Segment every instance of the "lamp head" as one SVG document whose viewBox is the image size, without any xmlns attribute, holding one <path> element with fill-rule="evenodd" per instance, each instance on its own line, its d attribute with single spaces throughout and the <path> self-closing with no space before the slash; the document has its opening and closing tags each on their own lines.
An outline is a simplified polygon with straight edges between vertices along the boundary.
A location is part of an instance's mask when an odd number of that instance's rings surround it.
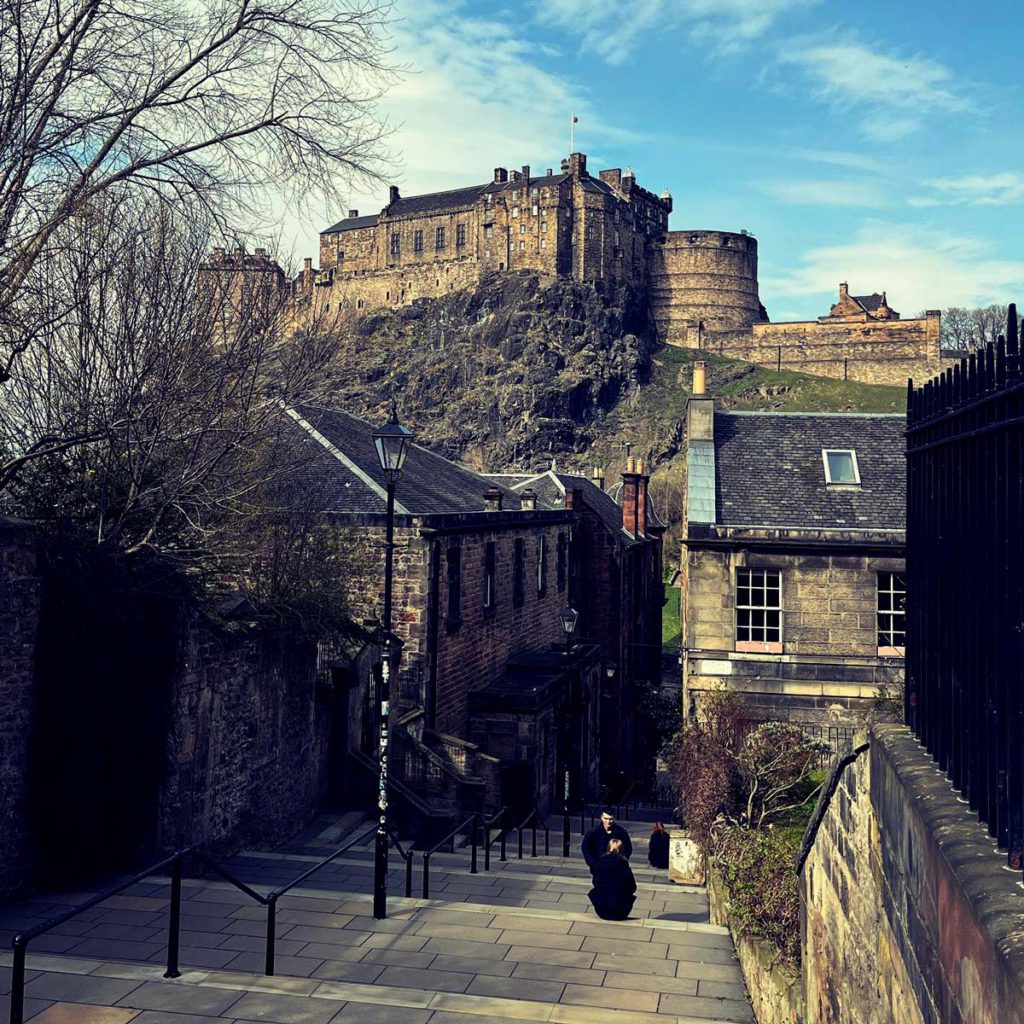
<svg viewBox="0 0 1024 1024">
<path fill-rule="evenodd" d="M 572 636 L 576 628 L 578 617 L 578 612 L 572 607 L 567 605 L 560 614 L 560 620 L 564 634 L 568 637 Z"/>
<path fill-rule="evenodd" d="M 395 480 L 401 474 L 412 437 L 412 432 L 398 421 L 396 404 L 392 402 L 391 416 L 388 422 L 374 431 L 372 436 L 381 468 L 390 480 Z"/>
</svg>

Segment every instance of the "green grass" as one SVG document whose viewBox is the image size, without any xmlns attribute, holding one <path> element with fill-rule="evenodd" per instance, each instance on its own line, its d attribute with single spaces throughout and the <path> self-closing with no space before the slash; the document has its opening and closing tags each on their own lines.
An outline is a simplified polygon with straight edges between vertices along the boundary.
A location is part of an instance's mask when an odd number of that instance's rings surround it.
<svg viewBox="0 0 1024 1024">
<path fill-rule="evenodd" d="M 666 602 L 663 607 L 662 634 L 663 649 L 674 652 L 678 649 L 681 638 L 680 609 L 680 589 L 676 587 L 665 585 Z"/>
</svg>

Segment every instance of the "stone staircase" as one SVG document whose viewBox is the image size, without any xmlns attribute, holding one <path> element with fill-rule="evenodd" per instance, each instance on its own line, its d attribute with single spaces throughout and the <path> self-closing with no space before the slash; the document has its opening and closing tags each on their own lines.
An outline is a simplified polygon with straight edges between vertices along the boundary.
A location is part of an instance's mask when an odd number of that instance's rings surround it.
<svg viewBox="0 0 1024 1024">
<path fill-rule="evenodd" d="M 637 824 L 633 859 L 639 890 L 632 920 L 606 923 L 595 916 L 585 894 L 591 885 L 574 836 L 573 858 L 530 856 L 517 860 L 514 834 L 502 863 L 495 843 L 489 873 L 469 874 L 469 850 L 434 855 L 431 864 L 431 900 L 416 899 L 423 857 L 416 855 L 414 899 L 403 898 L 405 873 L 402 859 L 392 856 L 387 920 L 376 921 L 371 913 L 372 850 L 353 848 L 279 901 L 276 976 L 262 975 L 267 911 L 228 883 L 206 878 L 183 881 L 181 978 L 163 979 L 169 886 L 166 879 L 152 879 L 32 941 L 25 1015 L 36 1024 L 249 1024 L 255 1020 L 281 1024 L 373 1024 L 489 1024 L 548 1021 L 570 1024 L 745 1024 L 754 1020 L 727 930 L 709 924 L 705 890 L 673 885 L 646 865 L 646 826 Z M 228 864 L 241 879 L 261 892 L 289 881 L 329 852 L 359 821 L 321 818 L 280 850 L 246 852 Z M 8 948 L 13 932 L 54 915 L 89 894 L 46 895 L 0 912 L 0 941 Z M 7 1021 L 10 954 L 0 957 L 0 1021 Z"/>
</svg>

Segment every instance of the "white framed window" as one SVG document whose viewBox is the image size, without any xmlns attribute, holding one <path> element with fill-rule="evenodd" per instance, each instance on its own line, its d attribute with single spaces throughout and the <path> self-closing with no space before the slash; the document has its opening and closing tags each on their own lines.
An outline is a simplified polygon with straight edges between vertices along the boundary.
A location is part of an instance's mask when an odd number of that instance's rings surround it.
<svg viewBox="0 0 1024 1024">
<path fill-rule="evenodd" d="M 900 657 L 905 656 L 906 581 L 904 576 L 895 572 L 882 571 L 877 574 L 877 642 L 879 656 Z"/>
<path fill-rule="evenodd" d="M 830 485 L 841 485 L 856 486 L 860 484 L 859 468 L 857 460 L 856 451 L 851 449 L 822 449 L 822 457 L 826 483 Z"/>
<path fill-rule="evenodd" d="M 736 651 L 781 652 L 782 635 L 782 602 L 780 569 L 744 568 L 736 569 Z"/>
<path fill-rule="evenodd" d="M 546 220 L 541 222 L 541 232 L 542 234 L 547 232 L 547 222 Z"/>
<path fill-rule="evenodd" d="M 546 239 L 542 239 L 540 243 L 540 248 L 542 249 L 546 249 Z"/>
<path fill-rule="evenodd" d="M 526 225 L 521 223 L 520 228 L 520 234 L 525 234 L 526 232 Z"/>
<path fill-rule="evenodd" d="M 511 192 L 511 199 L 514 201 L 519 199 L 519 190 L 514 188 Z"/>
<path fill-rule="evenodd" d="M 520 250 L 525 250 L 526 245 L 525 240 L 521 240 L 519 244 L 519 246 Z"/>
<path fill-rule="evenodd" d="M 519 216 L 520 210 L 518 206 L 514 206 L 512 210 L 512 218 L 518 218 Z"/>
<path fill-rule="evenodd" d="M 491 240 L 493 236 L 493 224 L 488 224 L 484 226 L 484 233 L 485 239 Z"/>
<path fill-rule="evenodd" d="M 535 203 L 532 207 L 532 216 L 539 216 L 539 205 Z"/>
</svg>

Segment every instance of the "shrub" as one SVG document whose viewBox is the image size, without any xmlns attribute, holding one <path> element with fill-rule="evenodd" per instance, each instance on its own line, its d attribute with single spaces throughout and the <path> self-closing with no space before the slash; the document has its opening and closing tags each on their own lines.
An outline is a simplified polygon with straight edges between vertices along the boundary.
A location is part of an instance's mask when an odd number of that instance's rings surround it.
<svg viewBox="0 0 1024 1024">
<path fill-rule="evenodd" d="M 716 831 L 716 862 L 728 891 L 730 902 L 730 915 L 742 930 L 757 934 L 773 943 L 786 963 L 796 966 L 800 955 L 800 936 L 798 879 L 794 869 L 795 855 L 794 847 L 772 829 L 758 830 L 732 826 Z"/>
</svg>

